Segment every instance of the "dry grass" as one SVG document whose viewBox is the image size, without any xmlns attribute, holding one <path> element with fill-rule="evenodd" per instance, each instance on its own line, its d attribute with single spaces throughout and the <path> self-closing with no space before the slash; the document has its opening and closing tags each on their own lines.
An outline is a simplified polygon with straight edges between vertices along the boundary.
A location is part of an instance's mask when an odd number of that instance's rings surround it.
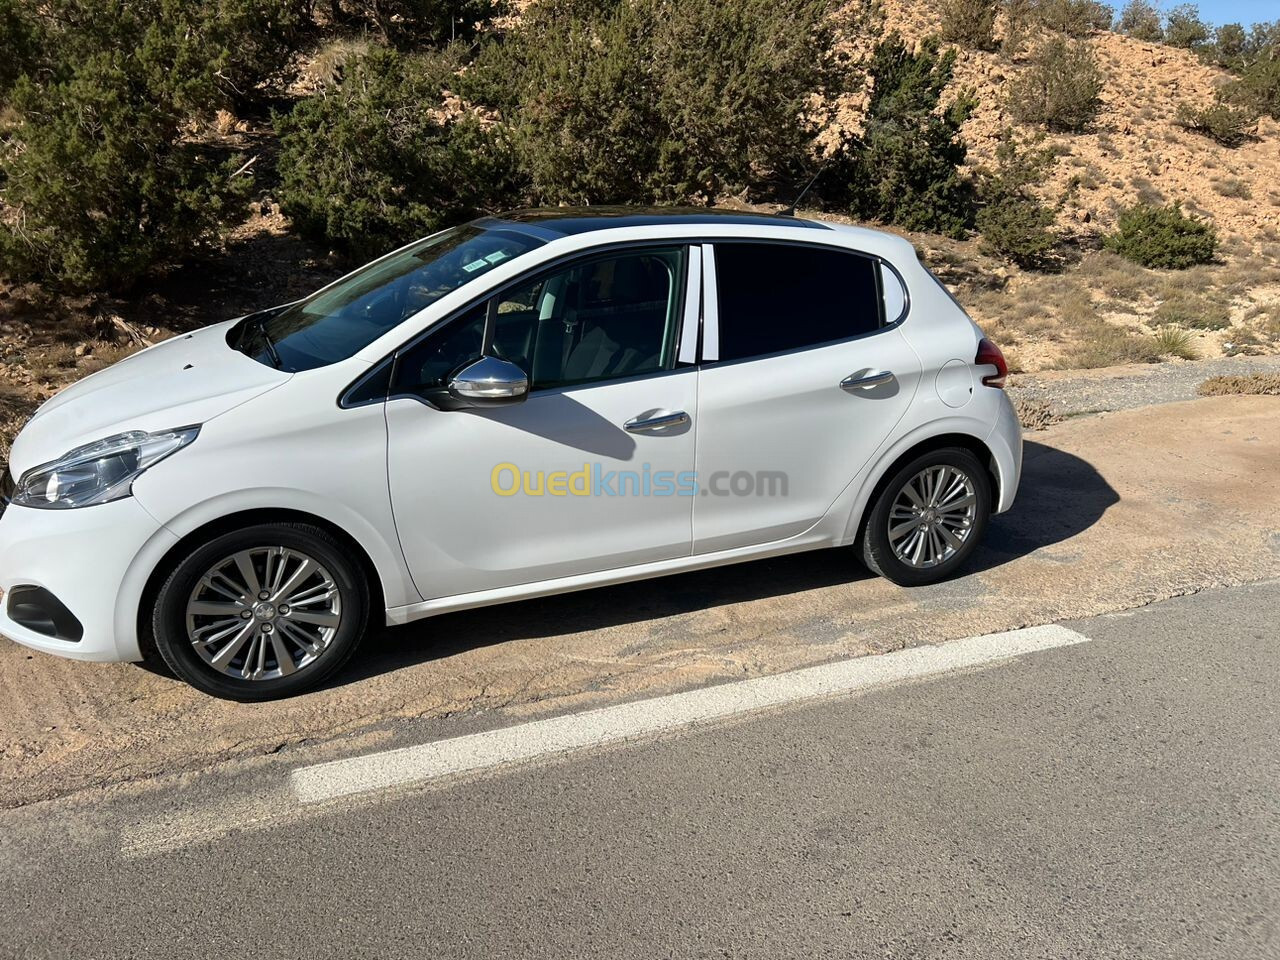
<svg viewBox="0 0 1280 960">
<path fill-rule="evenodd" d="M 1208 379 L 1200 385 L 1198 392 L 1205 396 L 1230 395 L 1263 395 L 1280 396 L 1280 374 L 1256 374 L 1252 375 L 1219 376 Z"/>
<path fill-rule="evenodd" d="M 1230 313 L 1226 305 L 1220 301 L 1198 296 L 1179 295 L 1160 304 L 1154 315 L 1155 320 L 1162 324 L 1178 326 L 1192 329 L 1213 331 L 1222 330 L 1230 326 Z"/>
<path fill-rule="evenodd" d="M 1156 363 L 1163 359 L 1164 352 L 1157 344 L 1155 338 L 1120 327 L 1109 325 L 1101 321 L 1094 321 L 1089 331 L 1077 342 L 1064 351 L 1055 365 L 1059 369 L 1074 369 L 1103 367 L 1135 363 Z"/>
<path fill-rule="evenodd" d="M 1027 430 L 1042 430 L 1055 423 L 1061 422 L 1062 417 L 1054 413 L 1046 402 L 1023 397 L 1017 391 L 1011 391 L 1010 395 L 1021 425 Z"/>
<path fill-rule="evenodd" d="M 1173 357 L 1189 360 L 1197 359 L 1199 354 L 1194 345 L 1194 337 L 1189 331 L 1173 326 L 1162 326 L 1157 329 L 1153 339 L 1156 348 L 1162 357 Z"/>
</svg>

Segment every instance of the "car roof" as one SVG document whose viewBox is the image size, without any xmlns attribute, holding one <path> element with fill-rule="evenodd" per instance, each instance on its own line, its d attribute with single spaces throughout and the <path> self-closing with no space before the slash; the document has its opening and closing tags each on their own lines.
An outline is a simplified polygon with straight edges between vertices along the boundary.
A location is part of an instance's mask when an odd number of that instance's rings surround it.
<svg viewBox="0 0 1280 960">
<path fill-rule="evenodd" d="M 519 209 L 478 221 L 478 225 L 493 227 L 522 225 L 536 227 L 539 231 L 562 236 L 570 236 L 599 231 L 636 227 L 708 225 L 762 225 L 820 230 L 832 229 L 826 224 L 785 215 L 708 208 L 686 207 L 593 206 Z"/>
</svg>

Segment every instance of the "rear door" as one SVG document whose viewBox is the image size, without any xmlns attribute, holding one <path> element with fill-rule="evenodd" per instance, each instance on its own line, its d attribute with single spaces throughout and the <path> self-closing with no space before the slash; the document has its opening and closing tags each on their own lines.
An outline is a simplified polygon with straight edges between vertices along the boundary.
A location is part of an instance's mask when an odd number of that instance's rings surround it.
<svg viewBox="0 0 1280 960">
<path fill-rule="evenodd" d="M 694 552 L 698 554 L 783 540 L 802 534 L 818 522 L 901 420 L 915 394 L 921 375 L 920 360 L 895 327 L 905 310 L 905 293 L 895 273 L 875 258 L 840 249 L 787 242 L 723 241 L 704 246 L 704 336 L 699 382 L 697 448 L 699 491 L 694 508 Z"/>
</svg>

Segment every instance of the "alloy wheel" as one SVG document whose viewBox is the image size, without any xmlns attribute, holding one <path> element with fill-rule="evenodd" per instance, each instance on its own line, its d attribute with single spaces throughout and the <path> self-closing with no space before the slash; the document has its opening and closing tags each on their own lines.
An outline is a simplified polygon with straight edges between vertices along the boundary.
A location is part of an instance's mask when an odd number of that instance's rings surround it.
<svg viewBox="0 0 1280 960">
<path fill-rule="evenodd" d="M 888 541 L 898 559 L 914 568 L 925 569 L 944 563 L 959 551 L 972 532 L 976 518 L 977 498 L 973 480 L 963 470 L 951 465 L 928 466 L 909 479 L 894 499 L 888 518 Z"/>
<path fill-rule="evenodd" d="M 321 563 L 304 553 L 281 546 L 266 546 L 238 551 L 213 565 L 197 582 L 188 599 L 185 612 L 186 636 L 204 663 L 232 678 L 256 681 L 288 676 L 317 662 L 329 648 L 342 622 L 342 597 L 332 575 Z"/>
</svg>

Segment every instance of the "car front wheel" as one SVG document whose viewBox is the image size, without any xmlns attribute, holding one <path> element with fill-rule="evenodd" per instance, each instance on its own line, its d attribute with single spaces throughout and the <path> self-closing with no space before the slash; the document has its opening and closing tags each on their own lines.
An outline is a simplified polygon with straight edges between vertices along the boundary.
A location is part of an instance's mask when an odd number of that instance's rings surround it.
<svg viewBox="0 0 1280 960">
<path fill-rule="evenodd" d="M 370 588 L 362 569 L 329 533 L 312 525 L 296 523 L 267 523 L 220 535 L 192 549 L 173 569 L 158 593 L 152 625 L 156 649 L 177 676 L 210 695 L 241 701 L 259 701 L 289 696 L 311 688 L 329 678 L 350 659 L 367 630 L 370 610 Z"/>
<path fill-rule="evenodd" d="M 992 506 L 991 480 L 986 470 L 973 453 L 961 448 L 947 448 L 924 453 L 901 466 L 882 483 L 866 517 L 861 537 L 863 560 L 871 570 L 902 586 L 914 586 L 934 583 L 950 577 L 970 558 L 984 532 Z"/>
</svg>

